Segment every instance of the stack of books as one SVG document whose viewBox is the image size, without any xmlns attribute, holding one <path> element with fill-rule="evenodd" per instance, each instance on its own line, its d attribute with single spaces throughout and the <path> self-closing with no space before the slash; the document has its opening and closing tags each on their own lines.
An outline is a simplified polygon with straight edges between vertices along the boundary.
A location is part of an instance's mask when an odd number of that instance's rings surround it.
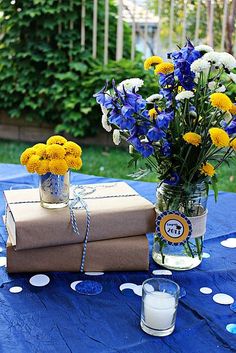
<svg viewBox="0 0 236 353">
<path fill-rule="evenodd" d="M 44 209 L 40 204 L 38 189 L 24 189 L 4 191 L 6 202 L 6 226 L 9 237 L 7 247 L 7 268 L 9 273 L 49 271 L 79 271 L 80 269 L 86 232 L 87 212 L 79 202 L 73 210 L 78 225 L 79 235 L 73 231 L 69 207 L 58 209 Z M 91 221 L 88 238 L 84 269 L 86 271 L 125 271 L 148 270 L 149 261 L 148 241 L 145 234 L 155 231 L 155 212 L 154 205 L 140 195 L 125 182 L 116 182 L 114 183 L 84 185 L 83 199 L 86 203 L 90 216 Z"/>
</svg>

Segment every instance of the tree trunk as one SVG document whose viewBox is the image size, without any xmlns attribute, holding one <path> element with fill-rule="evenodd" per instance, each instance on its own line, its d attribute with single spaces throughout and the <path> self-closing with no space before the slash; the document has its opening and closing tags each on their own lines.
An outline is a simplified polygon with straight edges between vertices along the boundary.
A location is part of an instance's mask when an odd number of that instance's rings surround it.
<svg viewBox="0 0 236 353">
<path fill-rule="evenodd" d="M 226 51 L 230 53 L 231 54 L 233 54 L 233 39 L 234 27 L 236 15 L 236 0 L 232 0 L 231 7 L 230 11 L 228 11 L 229 15 L 227 19 L 226 32 Z"/>
</svg>

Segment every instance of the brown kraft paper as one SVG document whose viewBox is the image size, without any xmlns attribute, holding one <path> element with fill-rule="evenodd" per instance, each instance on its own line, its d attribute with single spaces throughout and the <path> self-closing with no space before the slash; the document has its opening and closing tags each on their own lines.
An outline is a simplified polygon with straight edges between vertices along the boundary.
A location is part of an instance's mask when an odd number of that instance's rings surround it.
<svg viewBox="0 0 236 353">
<path fill-rule="evenodd" d="M 94 241 L 125 237 L 153 232 L 155 228 L 155 213 L 153 204 L 141 196 L 125 182 L 106 183 L 105 184 L 85 185 L 85 187 L 95 187 L 96 191 L 84 197 L 91 215 L 91 223 L 88 241 Z M 61 209 L 51 210 L 41 207 L 39 201 L 39 189 L 27 189 L 23 190 L 17 190 L 5 191 L 5 197 L 12 216 L 15 227 L 15 233 L 16 243 L 12 242 L 16 246 L 16 250 L 28 249 L 70 244 L 82 243 L 85 237 L 86 223 L 86 211 L 83 209 L 74 210 L 76 216 L 80 237 L 74 233 L 71 225 L 69 209 L 68 207 Z M 26 202 L 13 204 L 16 202 Z M 14 233 L 11 229 L 11 234 Z"/>
<path fill-rule="evenodd" d="M 88 243 L 87 248 L 84 271 L 135 271 L 148 270 L 149 266 L 149 258 L 148 241 L 145 235 L 139 235 L 139 236 L 92 242 Z M 9 243 L 7 249 L 7 271 L 10 273 L 33 272 L 64 271 L 79 272 L 82 256 L 83 244 L 64 245 L 53 247 L 16 251 Z"/>
</svg>

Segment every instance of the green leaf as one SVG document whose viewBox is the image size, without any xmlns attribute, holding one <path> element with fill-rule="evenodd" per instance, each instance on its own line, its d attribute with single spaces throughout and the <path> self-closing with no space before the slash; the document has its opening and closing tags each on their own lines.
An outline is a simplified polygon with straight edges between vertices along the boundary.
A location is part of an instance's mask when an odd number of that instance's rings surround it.
<svg viewBox="0 0 236 353">
<path fill-rule="evenodd" d="M 211 178 L 212 184 L 212 188 L 214 192 L 215 203 L 216 201 L 217 203 L 218 197 L 218 187 L 217 183 L 218 181 L 216 175 L 215 175 Z"/>
</svg>

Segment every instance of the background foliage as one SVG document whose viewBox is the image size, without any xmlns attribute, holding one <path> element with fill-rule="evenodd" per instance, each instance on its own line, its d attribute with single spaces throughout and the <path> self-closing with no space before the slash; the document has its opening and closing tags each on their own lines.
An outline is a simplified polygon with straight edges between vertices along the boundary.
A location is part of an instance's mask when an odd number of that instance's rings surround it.
<svg viewBox="0 0 236 353">
<path fill-rule="evenodd" d="M 95 100 L 91 97 L 95 91 L 101 88 L 107 76 L 110 79 L 114 77 L 119 81 L 132 75 L 143 76 L 144 74 L 140 59 L 136 64 L 129 62 L 131 44 L 130 39 L 130 27 L 124 23 L 124 54 L 126 58 L 118 63 L 111 61 L 108 67 L 104 68 L 102 64 L 103 57 L 104 25 L 104 0 L 98 0 L 98 59 L 94 60 L 91 56 L 92 40 L 93 1 L 86 1 L 86 40 L 85 51 L 81 47 L 80 43 L 81 9 L 81 0 L 66 1 L 52 0 L 38 0 L 28 1 L 18 0 L 11 2 L 7 0 L 1 0 L 0 7 L 2 16 L 0 20 L 2 36 L 0 47 L 0 109 L 6 110 L 12 119 L 23 116 L 30 120 L 52 122 L 56 127 L 57 132 L 65 132 L 75 136 L 81 136 L 95 132 L 95 124 L 101 115 L 98 107 L 94 108 Z M 111 1 L 110 7 L 109 30 L 109 58 L 114 60 L 116 44 L 116 15 L 117 9 Z"/>
</svg>

